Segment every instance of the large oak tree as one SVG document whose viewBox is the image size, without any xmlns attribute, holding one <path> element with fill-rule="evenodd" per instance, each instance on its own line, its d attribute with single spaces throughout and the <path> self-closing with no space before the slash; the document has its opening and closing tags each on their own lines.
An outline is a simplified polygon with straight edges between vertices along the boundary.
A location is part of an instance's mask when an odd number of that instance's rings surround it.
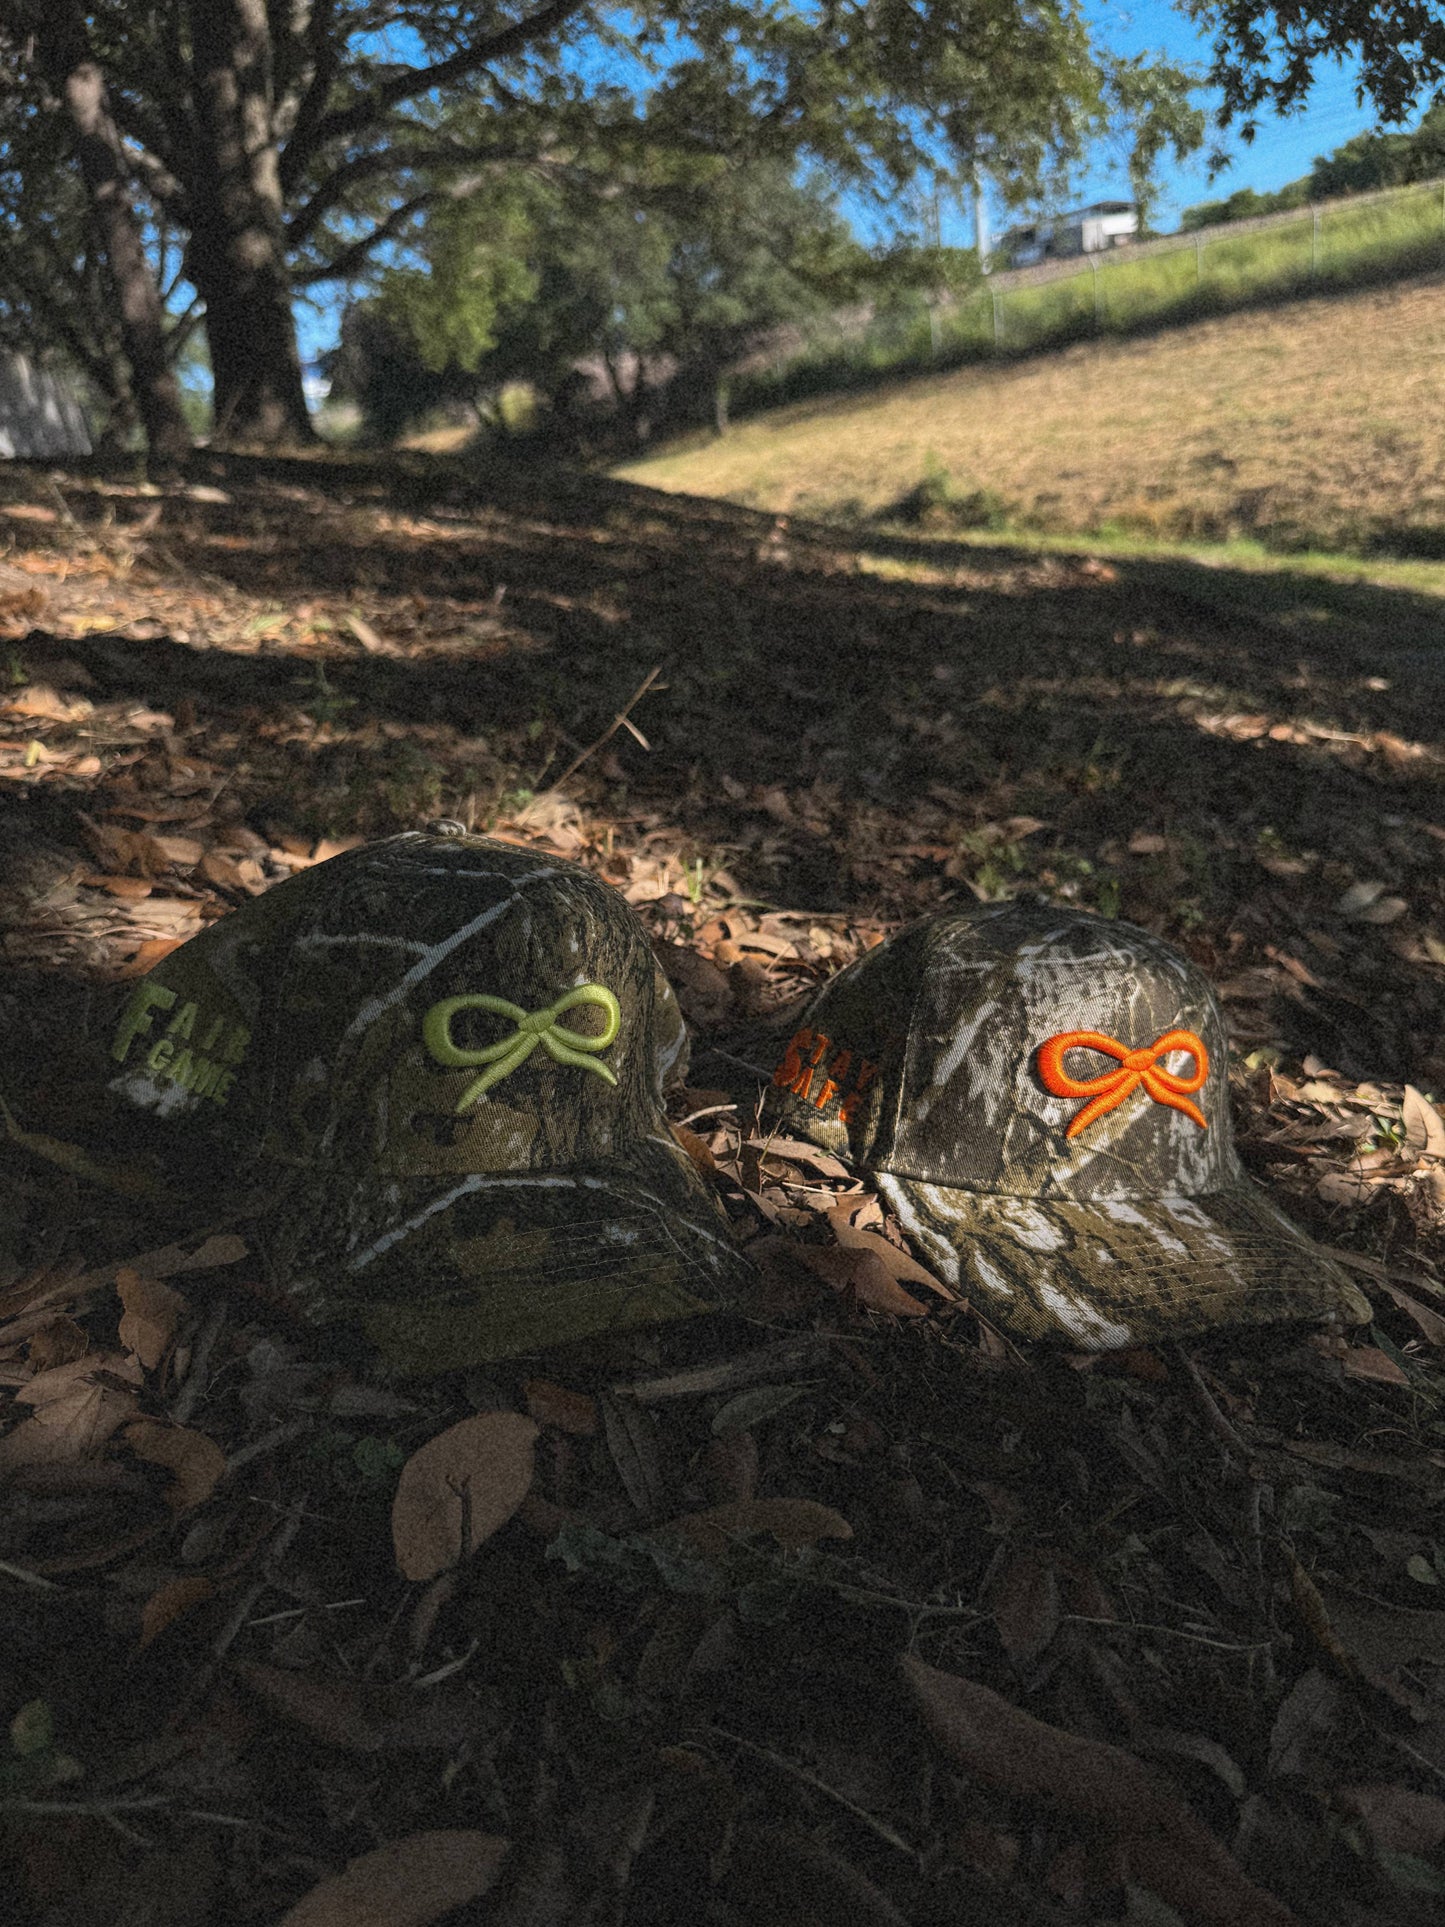
<svg viewBox="0 0 1445 1927">
<path fill-rule="evenodd" d="M 521 162 L 604 183 L 648 146 L 819 163 L 833 176 L 886 191 L 927 166 L 968 178 L 978 167 L 1023 193 L 1060 174 L 1106 126 L 1132 125 L 1147 152 L 1179 118 L 1187 77 L 1165 64 L 1115 61 L 1092 43 L 1076 0 L 636 0 L 624 7 L 570 0 L 110 0 L 0 0 L 0 81 L 24 109 L 0 166 L 39 168 L 55 150 L 46 123 L 70 110 L 83 166 L 109 151 L 113 174 L 91 190 L 127 323 L 138 398 L 154 433 L 166 433 L 163 373 L 154 366 L 156 303 L 142 300 L 133 243 L 148 214 L 187 235 L 186 273 L 204 303 L 218 431 L 234 440 L 274 442 L 309 434 L 292 309 L 298 294 L 361 276 L 444 196 L 487 193 L 498 172 Z M 1391 57 L 1373 9 L 1336 0 L 1273 10 L 1245 0 L 1184 0 L 1219 39 L 1221 75 L 1231 109 L 1247 113 L 1266 82 L 1289 105 L 1322 53 L 1364 48 L 1367 83 L 1387 111 L 1440 78 L 1437 11 L 1408 0 L 1387 11 L 1415 36 L 1405 64 Z M 53 20 L 81 29 L 92 125 L 86 133 L 54 42 Z"/>
<path fill-rule="evenodd" d="M 807 156 L 842 175 L 886 189 L 929 160 L 1033 182 L 1076 156 L 1109 116 L 1110 65 L 1096 56 L 1074 0 L 762 0 L 641 0 L 624 8 L 567 0 L 457 0 L 385 6 L 373 0 L 110 0 L 84 7 L 76 7 L 127 156 L 133 192 L 188 236 L 187 273 L 204 303 L 219 432 L 236 440 L 274 441 L 309 433 L 291 308 L 297 294 L 360 276 L 442 196 L 485 193 L 496 171 L 522 161 L 600 183 L 650 144 L 781 159 Z M 50 0 L 0 0 L 10 76 L 40 125 L 62 92 L 38 13 Z M 1185 80 L 1172 68 L 1160 74 L 1156 95 L 1177 103 Z"/>
</svg>

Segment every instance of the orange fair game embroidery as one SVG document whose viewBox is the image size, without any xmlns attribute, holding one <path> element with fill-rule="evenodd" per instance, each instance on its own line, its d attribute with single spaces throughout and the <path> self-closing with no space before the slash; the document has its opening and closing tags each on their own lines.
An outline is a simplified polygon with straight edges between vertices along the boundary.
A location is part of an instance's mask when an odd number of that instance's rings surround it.
<svg viewBox="0 0 1445 1927">
<path fill-rule="evenodd" d="M 1133 1050 L 1102 1032 L 1080 1030 L 1057 1034 L 1043 1042 L 1037 1053 L 1038 1074 L 1046 1089 L 1055 1096 L 1091 1099 L 1069 1124 L 1065 1137 L 1072 1139 L 1119 1105 L 1139 1084 L 1154 1101 L 1182 1112 L 1203 1130 L 1208 1128 L 1206 1117 L 1188 1096 L 1202 1088 L 1209 1074 L 1209 1056 L 1203 1041 L 1190 1030 L 1170 1030 L 1146 1048 Z M 1085 1048 L 1117 1059 L 1119 1068 L 1088 1079 L 1076 1079 L 1068 1074 L 1064 1062 L 1067 1052 Z M 1178 1076 L 1159 1062 L 1171 1052 L 1187 1052 L 1196 1065 L 1190 1077 Z"/>
<path fill-rule="evenodd" d="M 822 1111 L 839 1098 L 839 1118 L 846 1124 L 853 1123 L 866 1091 L 878 1076 L 879 1064 L 855 1053 L 850 1047 L 836 1047 L 832 1039 L 805 1026 L 794 1033 L 772 1078 L 773 1085 L 805 1099 Z M 818 1089 L 813 1089 L 815 1074 L 823 1079 Z"/>
</svg>

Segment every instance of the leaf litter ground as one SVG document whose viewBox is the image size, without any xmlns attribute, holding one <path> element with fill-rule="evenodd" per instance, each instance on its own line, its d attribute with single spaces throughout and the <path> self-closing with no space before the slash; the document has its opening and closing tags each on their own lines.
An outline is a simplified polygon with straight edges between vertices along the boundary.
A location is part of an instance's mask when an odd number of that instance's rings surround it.
<svg viewBox="0 0 1445 1927">
<path fill-rule="evenodd" d="M 11 465 L 0 482 L 0 1014 L 9 1141 L 0 1157 L 0 1581 L 6 1614 L 0 1815 L 14 1919 L 27 1923 L 618 1922 L 1429 1922 L 1445 1892 L 1445 1118 L 1445 693 L 1435 604 L 1366 585 L 836 534 L 576 475 L 476 473 L 458 464 L 230 460 L 167 490 Z M 309 1350 L 250 1261 L 244 1193 L 229 1223 L 194 1225 L 89 1182 L 85 1099 L 126 982 L 212 919 L 359 838 L 444 818 L 576 857 L 621 888 L 648 924 L 695 1031 L 676 1124 L 757 1260 L 757 1286 L 732 1317 L 435 1383 L 390 1384 Z M 840 1164 L 759 1124 L 759 1090 L 808 991 L 899 923 L 948 901 L 1029 891 L 1130 917 L 1188 949 L 1224 994 L 1243 1155 L 1273 1196 L 1352 1267 L 1377 1316 L 1347 1342 L 1288 1331 L 1098 1358 L 1020 1354 L 912 1257 L 875 1196 Z"/>
</svg>

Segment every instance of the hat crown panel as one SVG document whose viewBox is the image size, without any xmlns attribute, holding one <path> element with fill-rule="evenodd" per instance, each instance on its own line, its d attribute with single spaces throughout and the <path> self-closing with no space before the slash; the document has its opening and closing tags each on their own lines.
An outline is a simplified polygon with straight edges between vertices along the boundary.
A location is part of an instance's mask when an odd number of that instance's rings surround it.
<svg viewBox="0 0 1445 1927">
<path fill-rule="evenodd" d="M 437 849 L 385 853 L 386 860 L 353 869 L 324 915 L 296 936 L 280 997 L 283 1032 L 291 1038 L 289 1071 L 277 1073 L 267 1149 L 281 1158 L 352 1158 L 381 1175 L 550 1169 L 605 1156 L 659 1125 L 659 1059 L 654 1046 L 655 968 L 644 934 L 616 893 L 576 866 L 521 850 L 450 842 Z M 598 1047 L 604 997 L 617 1000 L 616 1035 Z M 590 999 L 555 1013 L 553 1007 L 586 986 Z"/>
<path fill-rule="evenodd" d="M 1008 1195 L 1109 1199 L 1206 1194 L 1238 1181 L 1241 1173 L 1233 1148 L 1227 1097 L 1227 1038 L 1217 1000 L 1203 975 L 1173 949 L 1132 926 L 1048 906 L 1016 905 L 991 916 L 968 914 L 940 917 L 914 1011 L 902 1107 L 890 1169 L 919 1179 Z M 1069 1046 L 1061 1059 L 1071 1087 L 1107 1079 L 1109 1104 L 1070 1139 L 1066 1132 L 1092 1100 L 1089 1094 L 1059 1095 L 1047 1088 L 1038 1066 L 1041 1046 L 1080 1033 L 1095 1033 L 1115 1049 Z M 1201 1066 L 1185 1049 L 1153 1054 L 1170 1032 L 1195 1036 L 1207 1054 L 1208 1077 L 1185 1101 L 1203 1115 L 1205 1126 L 1171 1100 L 1173 1085 L 1148 1075 L 1154 1067 L 1187 1084 Z"/>
<path fill-rule="evenodd" d="M 661 1079 L 686 1059 L 681 1022 L 636 915 L 611 888 L 575 864 L 512 845 L 410 833 L 359 848 L 286 880 L 192 939 L 142 980 L 115 1042 L 126 1051 L 111 1087 L 129 1108 L 158 1118 L 184 1161 L 220 1147 L 240 1167 L 262 1150 L 293 1164 L 342 1155 L 377 1173 L 540 1168 L 608 1154 L 613 1146 L 662 1128 Z M 599 986 L 619 1001 L 618 1033 L 603 1049 L 585 1049 L 603 1013 L 583 1007 L 559 1013 L 557 1029 L 539 1021 L 530 1052 L 508 1052 L 505 1073 L 459 1114 L 456 1108 L 480 1072 L 442 1063 L 425 1046 L 427 1010 L 447 998 L 494 997 L 533 1018 L 584 983 Z M 517 1022 L 468 1007 L 449 1027 L 457 1046 L 482 1046 L 517 1035 Z M 609 1076 L 562 1060 L 570 1036 Z M 215 1064 L 199 1049 L 208 1039 L 215 1044 Z M 181 1063 L 188 1082 L 167 1075 Z"/>
</svg>

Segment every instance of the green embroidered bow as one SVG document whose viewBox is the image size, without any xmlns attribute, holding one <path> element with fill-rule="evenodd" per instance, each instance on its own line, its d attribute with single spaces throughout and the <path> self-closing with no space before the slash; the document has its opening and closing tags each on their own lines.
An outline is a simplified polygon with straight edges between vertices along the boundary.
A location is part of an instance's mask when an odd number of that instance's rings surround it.
<svg viewBox="0 0 1445 1927">
<path fill-rule="evenodd" d="M 449 1068 L 486 1064 L 491 1066 L 465 1089 L 455 1108 L 459 1114 L 522 1064 L 540 1044 L 555 1062 L 594 1072 L 615 1086 L 616 1074 L 592 1055 L 607 1048 L 616 1039 L 622 1013 L 613 992 L 596 984 L 582 984 L 548 1007 L 531 1013 L 503 999 L 482 994 L 464 995 L 441 1000 L 428 1011 L 423 1022 L 423 1042 L 434 1060 Z M 449 1030 L 454 1013 L 474 1007 L 509 1018 L 517 1027 L 511 1036 L 481 1050 L 464 1050 L 453 1043 Z M 563 1013 L 583 1005 L 599 1005 L 607 1014 L 604 1030 L 596 1036 L 584 1036 L 559 1023 Z"/>
</svg>

